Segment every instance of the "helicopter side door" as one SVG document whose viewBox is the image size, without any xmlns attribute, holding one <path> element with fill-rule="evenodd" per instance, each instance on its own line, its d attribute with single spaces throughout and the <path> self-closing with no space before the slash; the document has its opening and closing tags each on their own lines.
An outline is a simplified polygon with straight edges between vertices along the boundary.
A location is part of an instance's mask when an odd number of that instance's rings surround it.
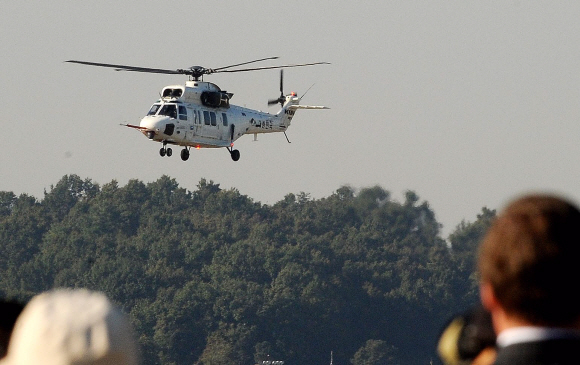
<svg viewBox="0 0 580 365">
<path fill-rule="evenodd" d="M 220 117 L 222 126 L 221 131 L 221 139 L 230 141 L 233 139 L 233 135 L 231 138 L 230 133 L 230 132 L 228 116 L 226 112 L 222 112 L 221 114 L 220 112 Z"/>
<path fill-rule="evenodd" d="M 199 134 L 201 127 L 200 114 L 199 110 L 189 107 L 187 108 L 189 118 L 188 121 L 188 128 L 186 135 L 186 139 L 190 140 Z"/>
<path fill-rule="evenodd" d="M 221 139 L 221 135 L 220 126 L 217 115 L 214 111 L 208 110 L 202 110 L 203 116 L 202 136 L 208 138 L 217 139 Z"/>
<path fill-rule="evenodd" d="M 177 139 L 187 140 L 187 134 L 190 128 L 190 121 L 188 117 L 188 112 L 187 108 L 183 105 L 178 105 L 178 111 L 176 120 L 177 128 Z"/>
</svg>

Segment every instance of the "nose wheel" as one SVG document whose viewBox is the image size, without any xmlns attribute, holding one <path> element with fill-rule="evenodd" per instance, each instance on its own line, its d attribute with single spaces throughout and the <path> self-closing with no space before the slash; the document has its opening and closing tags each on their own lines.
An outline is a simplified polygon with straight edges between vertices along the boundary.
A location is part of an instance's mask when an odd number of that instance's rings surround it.
<svg viewBox="0 0 580 365">
<path fill-rule="evenodd" d="M 160 150 L 159 153 L 161 157 L 167 156 L 170 157 L 172 156 L 172 149 L 167 147 L 165 142 L 163 146 Z"/>
</svg>

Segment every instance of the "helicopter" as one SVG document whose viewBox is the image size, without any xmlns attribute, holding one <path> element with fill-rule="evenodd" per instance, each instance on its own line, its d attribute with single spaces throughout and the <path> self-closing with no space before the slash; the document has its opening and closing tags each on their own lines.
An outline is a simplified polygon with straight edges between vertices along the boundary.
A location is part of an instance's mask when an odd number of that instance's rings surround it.
<svg viewBox="0 0 580 365">
<path fill-rule="evenodd" d="M 169 145 L 182 146 L 180 157 L 184 162 L 190 158 L 190 148 L 227 148 L 233 161 L 240 159 L 240 151 L 234 148 L 234 142 L 242 136 L 248 134 L 253 134 L 256 141 L 258 134 L 267 133 L 283 132 L 289 142 L 286 132 L 296 111 L 300 109 L 329 109 L 328 107 L 304 105 L 299 104 L 305 94 L 299 97 L 293 92 L 286 95 L 283 90 L 283 68 L 330 64 L 326 62 L 321 62 L 247 68 L 233 68 L 267 60 L 277 59 L 279 57 L 269 57 L 217 68 L 207 68 L 200 66 L 174 70 L 72 60 L 64 61 L 69 63 L 112 68 L 118 71 L 128 71 L 149 73 L 189 75 L 189 80 L 183 85 L 168 85 L 161 90 L 160 97 L 151 107 L 148 112 L 137 125 L 127 123 L 122 125 L 139 131 L 149 139 L 163 144 L 159 152 L 160 156 L 172 156 L 173 152 Z M 280 104 L 281 108 L 276 114 L 264 112 L 230 104 L 233 94 L 221 89 L 216 84 L 204 81 L 202 76 L 217 73 L 247 72 L 268 69 L 280 69 L 280 97 L 268 100 L 268 105 Z"/>
</svg>

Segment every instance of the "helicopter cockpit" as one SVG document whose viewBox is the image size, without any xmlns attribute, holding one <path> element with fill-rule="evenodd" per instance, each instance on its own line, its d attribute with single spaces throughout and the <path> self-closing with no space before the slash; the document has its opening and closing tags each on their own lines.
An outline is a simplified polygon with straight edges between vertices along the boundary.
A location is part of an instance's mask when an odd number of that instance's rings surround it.
<svg viewBox="0 0 580 365">
<path fill-rule="evenodd" d="M 173 103 L 167 104 L 159 104 L 157 103 L 152 106 L 146 116 L 151 116 L 155 115 L 162 116 L 168 116 L 174 119 L 187 120 L 187 110 L 184 105 L 171 104 Z"/>
</svg>

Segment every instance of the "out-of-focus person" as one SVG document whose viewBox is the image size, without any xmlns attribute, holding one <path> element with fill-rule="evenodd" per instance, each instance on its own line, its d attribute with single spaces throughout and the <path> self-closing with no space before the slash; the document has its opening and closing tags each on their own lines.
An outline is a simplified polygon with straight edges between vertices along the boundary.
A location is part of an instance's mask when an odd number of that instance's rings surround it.
<svg viewBox="0 0 580 365">
<path fill-rule="evenodd" d="M 468 310 L 453 317 L 449 322 L 442 332 L 439 338 L 437 349 L 440 358 L 445 365 L 492 365 L 496 356 L 496 351 L 495 346 L 496 338 L 491 319 L 490 313 L 480 305 L 476 305 Z"/>
<path fill-rule="evenodd" d="M 37 295 L 27 304 L 17 320 L 10 341 L 6 357 L 0 361 L 0 365 L 122 365 L 137 365 L 139 361 L 137 345 L 128 320 L 102 293 L 81 289 L 59 289 Z"/>
<path fill-rule="evenodd" d="M 478 262 L 481 301 L 491 314 L 497 338 L 498 353 L 495 364 L 500 365 L 532 364 L 536 365 L 547 364 L 553 365 L 580 364 L 580 297 L 577 292 L 576 284 L 580 278 L 580 210 L 569 202 L 557 196 L 541 194 L 531 194 L 512 201 L 496 218 L 486 235 L 480 247 Z"/>
<path fill-rule="evenodd" d="M 9 342 L 10 337 L 13 330 L 14 325 L 18 317 L 24 308 L 23 304 L 17 301 L 13 300 L 0 300 L 0 358 L 3 358 L 6 354 Z"/>
</svg>

